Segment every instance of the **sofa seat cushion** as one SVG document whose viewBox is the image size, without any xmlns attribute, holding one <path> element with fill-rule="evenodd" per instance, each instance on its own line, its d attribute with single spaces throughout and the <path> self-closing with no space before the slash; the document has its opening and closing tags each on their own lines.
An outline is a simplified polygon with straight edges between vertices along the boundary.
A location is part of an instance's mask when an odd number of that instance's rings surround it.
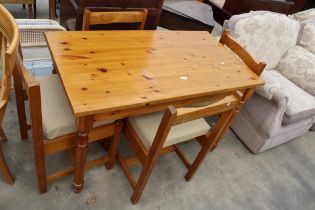
<svg viewBox="0 0 315 210">
<path fill-rule="evenodd" d="M 185 141 L 187 141 L 193 138 L 206 134 L 210 129 L 210 127 L 206 121 L 202 118 L 196 120 L 177 125 L 172 127 L 166 140 L 164 144 L 165 147 L 179 143 Z M 147 114 L 139 116 L 127 118 L 132 126 L 148 150 L 152 144 L 157 131 L 163 116 L 163 112 L 157 112 L 155 113 Z"/>
<path fill-rule="evenodd" d="M 256 11 L 258 12 L 253 12 L 232 16 L 231 19 L 224 24 L 224 28 L 230 30 L 231 34 L 240 44 L 243 47 L 258 61 L 262 61 L 267 64 L 266 69 L 274 69 L 277 65 L 282 55 L 290 48 L 296 45 L 298 35 L 300 27 L 299 22 L 282 14 L 275 13 L 264 11 Z"/>
<path fill-rule="evenodd" d="M 301 23 L 301 29 L 299 34 L 298 43 L 301 46 L 307 49 L 314 54 L 315 54 L 315 18 L 313 19 L 307 20 Z"/>
<path fill-rule="evenodd" d="M 45 138 L 49 139 L 53 139 L 64 135 L 76 132 L 76 121 L 74 117 L 66 95 L 58 75 L 51 75 L 47 76 L 36 77 L 36 79 L 40 85 L 41 98 L 42 120 L 43 130 Z M 94 127 L 108 124 L 113 121 L 100 121 L 94 123 Z"/>
<path fill-rule="evenodd" d="M 285 112 L 283 120 L 283 124 L 289 124 L 303 119 L 310 118 L 314 117 L 315 115 L 315 97 L 314 97 L 303 90 L 296 85 L 285 77 L 282 74 L 275 70 L 269 70 L 269 72 L 280 84 L 280 91 L 284 91 L 289 98 L 289 101 L 287 106 Z"/>
<path fill-rule="evenodd" d="M 282 57 L 276 69 L 284 76 L 290 80 L 295 84 L 307 92 L 314 96 L 315 96 L 315 55 L 310 52 L 306 49 L 300 46 L 296 45 L 288 50 Z"/>
<path fill-rule="evenodd" d="M 165 10 L 176 14 L 182 16 L 199 21 L 207 25 L 212 26 L 214 25 L 213 13 L 212 8 L 208 5 L 199 1 L 191 0 L 165 0 L 163 5 L 163 9 Z"/>
</svg>

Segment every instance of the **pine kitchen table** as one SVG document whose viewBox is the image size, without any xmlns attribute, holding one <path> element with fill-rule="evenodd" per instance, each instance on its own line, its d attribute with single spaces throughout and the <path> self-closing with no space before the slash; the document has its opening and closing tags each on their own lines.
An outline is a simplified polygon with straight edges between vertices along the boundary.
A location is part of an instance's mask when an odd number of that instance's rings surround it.
<svg viewBox="0 0 315 210">
<path fill-rule="evenodd" d="M 79 193 L 83 187 L 84 167 L 86 160 L 89 129 L 94 121 L 119 119 L 135 115 L 165 110 L 170 105 L 180 107 L 204 101 L 224 95 L 236 90 L 253 92 L 257 86 L 263 85 L 262 81 L 237 57 L 214 39 L 208 32 L 164 31 L 75 31 L 71 32 L 47 32 L 46 37 L 56 70 L 61 80 L 74 116 L 78 119 L 77 123 L 78 133 L 75 157 L 74 190 Z"/>
</svg>

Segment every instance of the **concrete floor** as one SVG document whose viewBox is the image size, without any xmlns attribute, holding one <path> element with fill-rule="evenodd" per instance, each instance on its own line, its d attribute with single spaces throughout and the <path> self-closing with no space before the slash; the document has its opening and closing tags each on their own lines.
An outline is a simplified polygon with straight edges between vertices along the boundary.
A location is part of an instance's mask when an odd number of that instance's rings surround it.
<svg viewBox="0 0 315 210">
<path fill-rule="evenodd" d="M 262 209 L 293 210 L 299 209 L 306 210 L 315 210 L 315 133 L 309 132 L 300 138 L 258 155 L 252 155 L 232 132 L 228 132 L 220 145 L 214 152 L 210 153 L 193 179 L 188 184 L 183 178 L 187 170 L 175 154 L 169 154 L 159 159 L 158 164 L 153 172 L 148 184 L 138 205 L 132 205 L 129 200 L 132 193 L 131 188 L 121 169 L 116 165 L 113 170 L 108 171 L 103 167 L 98 167 L 85 172 L 85 188 L 79 195 L 71 191 L 72 175 L 60 180 L 49 184 L 48 192 L 42 195 L 38 194 L 31 137 L 26 142 L 20 139 L 14 96 L 13 92 L 7 109 L 3 127 L 9 139 L 7 143 L 2 144 L 7 161 L 16 179 L 16 185 L 10 186 L 5 183 L 0 174 L 0 210 L 39 209 L 123 209 L 221 209 L 258 210 Z M 63 153 L 47 158 L 47 168 L 51 171 L 66 165 L 67 158 Z M 192 159 L 199 149 L 199 144 L 190 142 L 183 145 L 183 149 Z M 38 13 L 40 18 L 47 18 L 48 9 L 46 2 L 38 1 Z M 27 13 L 23 13 L 20 4 L 9 7 L 18 18 L 27 18 Z M 94 156 L 102 152 L 96 144 L 90 148 L 89 156 Z M 123 153 L 128 153 L 129 149 L 123 141 L 120 147 Z M 134 173 L 139 173 L 139 167 L 133 167 Z"/>
<path fill-rule="evenodd" d="M 235 209 L 243 210 L 247 209 L 294 210 L 298 209 L 309 210 L 315 210 L 315 132 L 308 132 L 302 137 L 276 148 L 258 155 L 252 155 L 230 130 L 220 145 L 214 152 L 210 153 L 193 179 L 188 184 L 184 179 L 183 175 L 187 172 L 185 167 L 174 153 L 160 158 L 138 205 L 132 205 L 129 200 L 132 193 L 131 187 L 117 163 L 112 170 L 108 171 L 102 166 L 87 171 L 85 175 L 85 189 L 79 194 L 73 193 L 71 189 L 72 175 L 50 184 L 47 193 L 40 195 L 38 191 L 34 163 L 31 136 L 25 142 L 20 139 L 14 96 L 13 92 L 11 100 L 7 108 L 3 127 L 8 137 L 9 141 L 3 144 L 3 149 L 9 165 L 16 179 L 15 185 L 10 186 L 5 183 L 2 176 L 0 176 L 0 210 L 37 209 L 131 209 Z M 57 169 L 66 164 L 67 158 L 63 153 L 47 158 L 47 167 L 49 171 Z M 199 144 L 190 141 L 181 146 L 191 159 L 199 150 Z M 94 156 L 100 153 L 100 148 L 97 144 L 90 147 L 89 156 Z M 120 147 L 123 154 L 128 154 L 129 149 L 123 139 Z M 139 173 L 140 167 L 133 167 L 135 174 Z"/>
</svg>

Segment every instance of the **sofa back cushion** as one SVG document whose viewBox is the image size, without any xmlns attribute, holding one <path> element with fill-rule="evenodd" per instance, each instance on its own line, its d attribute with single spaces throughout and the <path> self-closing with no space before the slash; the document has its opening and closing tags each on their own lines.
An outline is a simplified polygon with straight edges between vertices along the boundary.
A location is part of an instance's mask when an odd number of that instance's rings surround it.
<svg viewBox="0 0 315 210">
<path fill-rule="evenodd" d="M 288 79 L 307 92 L 315 97 L 315 55 L 306 49 L 300 46 L 296 45 L 288 50 L 281 58 L 279 64 L 276 69 L 284 76 Z"/>
<path fill-rule="evenodd" d="M 293 18 L 299 21 L 303 21 L 308 19 L 315 18 L 315 8 L 311 8 L 313 9 L 310 9 L 296 13 L 292 15 Z"/>
<path fill-rule="evenodd" d="M 304 21 L 301 23 L 301 27 L 298 39 L 298 44 L 303 47 L 315 54 L 315 18 L 313 19 L 311 19 Z"/>
<path fill-rule="evenodd" d="M 297 21 L 282 14 L 264 11 L 257 11 L 234 16 L 224 24 L 224 28 L 230 30 L 232 36 L 258 61 L 264 61 L 267 65 L 266 69 L 272 69 L 276 67 L 282 55 L 290 48 L 296 45 L 300 26 Z"/>
</svg>

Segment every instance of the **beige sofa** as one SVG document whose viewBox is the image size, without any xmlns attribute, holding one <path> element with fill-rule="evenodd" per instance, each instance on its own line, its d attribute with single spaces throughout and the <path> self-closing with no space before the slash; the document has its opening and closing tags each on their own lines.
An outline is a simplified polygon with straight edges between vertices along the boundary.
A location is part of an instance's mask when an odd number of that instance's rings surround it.
<svg viewBox="0 0 315 210">
<path fill-rule="evenodd" d="M 257 60 L 266 62 L 267 66 L 261 77 L 267 84 L 263 87 L 258 89 L 252 98 L 244 106 L 232 126 L 232 129 L 253 153 L 258 153 L 267 150 L 296 138 L 304 134 L 310 129 L 315 130 L 315 40 L 315 19 L 310 18 L 302 19 L 295 16 L 289 17 L 281 14 L 263 11 L 259 11 L 234 16 L 224 24 L 224 28 L 229 30 L 236 40 L 254 56 Z"/>
</svg>

